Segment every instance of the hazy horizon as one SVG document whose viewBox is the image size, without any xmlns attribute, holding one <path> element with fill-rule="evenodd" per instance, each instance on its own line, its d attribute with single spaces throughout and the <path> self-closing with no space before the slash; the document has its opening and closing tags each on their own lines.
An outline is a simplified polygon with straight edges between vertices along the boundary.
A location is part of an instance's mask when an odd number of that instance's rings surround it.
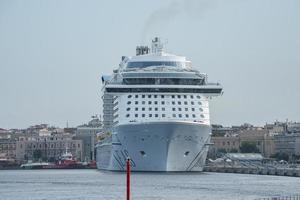
<svg viewBox="0 0 300 200">
<path fill-rule="evenodd" d="M 262 125 L 267 122 L 291 120 L 300 121 L 299 91 L 300 57 L 300 1 L 294 0 L 283 1 L 279 0 L 232 0 L 224 1 L 218 0 L 120 1 L 100 1 L 92 0 L 84 1 L 76 0 L 54 1 L 16 0 L 8 1 L 0 0 L 0 128 L 25 128 L 31 125 L 42 123 L 63 127 L 67 124 L 72 127 L 88 122 L 93 114 L 101 114 L 101 75 L 111 73 L 118 65 L 122 56 L 134 55 L 136 45 L 149 44 L 152 38 L 158 36 L 168 41 L 167 48 L 169 52 L 186 56 L 202 73 L 207 73 L 210 81 L 222 83 L 224 89 L 224 95 L 210 101 L 211 124 L 238 125 L 246 122 L 256 125 Z"/>
</svg>

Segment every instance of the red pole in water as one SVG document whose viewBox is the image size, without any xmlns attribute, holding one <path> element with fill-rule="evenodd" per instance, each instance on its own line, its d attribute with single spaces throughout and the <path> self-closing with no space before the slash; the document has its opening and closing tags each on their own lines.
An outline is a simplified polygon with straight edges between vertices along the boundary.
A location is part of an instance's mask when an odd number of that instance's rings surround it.
<svg viewBox="0 0 300 200">
<path fill-rule="evenodd" d="M 127 163 L 126 161 L 127 167 L 127 200 L 130 200 L 130 169 L 131 171 L 130 166 L 130 158 L 127 158 Z"/>
</svg>

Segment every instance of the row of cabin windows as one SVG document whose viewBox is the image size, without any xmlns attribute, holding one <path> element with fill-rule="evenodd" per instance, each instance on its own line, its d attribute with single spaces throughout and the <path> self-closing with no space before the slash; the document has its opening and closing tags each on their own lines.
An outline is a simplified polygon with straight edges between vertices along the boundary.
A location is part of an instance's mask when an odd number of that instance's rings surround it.
<svg viewBox="0 0 300 200">
<path fill-rule="evenodd" d="M 179 118 L 186 117 L 184 118 L 189 118 L 190 114 L 189 116 L 189 114 L 172 114 L 172 118 L 173 116 L 174 118 L 178 116 Z M 148 114 L 148 117 L 159 117 L 159 114 Z M 137 118 L 139 117 L 139 114 L 134 114 L 134 117 Z M 166 114 L 161 114 L 161 117 L 164 117 L 162 118 L 166 117 Z M 141 117 L 146 117 L 146 114 L 141 114 Z M 196 118 L 196 115 L 194 114 L 191 115 L 193 117 L 191 118 Z M 199 116 L 202 118 L 206 117 L 202 114 Z M 126 117 L 129 118 L 130 116 L 130 114 L 126 114 Z"/>
<path fill-rule="evenodd" d="M 179 101 L 178 100 L 177 105 L 188 105 L 188 102 L 186 101 L 183 102 Z M 141 102 L 143 106 L 144 105 L 146 104 L 146 101 L 143 101 Z M 158 105 L 158 101 L 154 101 L 153 103 L 156 105 Z M 152 104 L 152 101 L 148 101 L 148 105 L 151 105 Z M 137 101 L 135 101 L 134 104 L 137 105 L 140 103 Z M 161 101 L 161 104 L 164 105 L 165 105 L 165 101 Z M 194 101 L 189 102 L 192 104 L 190 105 L 195 105 Z M 129 101 L 128 100 L 127 105 L 130 105 L 131 103 L 131 101 Z M 174 105 L 177 103 L 174 101 L 172 101 L 172 105 Z M 198 105 L 202 105 L 202 104 L 199 100 Z"/>
<path fill-rule="evenodd" d="M 158 98 L 158 96 L 160 96 L 162 98 L 166 97 L 164 96 L 166 95 L 135 95 L 134 94 L 135 98 L 138 98 L 140 96 L 142 98 L 146 98 L 146 96 L 149 98 L 151 98 L 153 96 L 154 98 Z M 133 95 L 128 95 L 128 98 L 131 98 Z"/>
<path fill-rule="evenodd" d="M 177 108 L 178 111 L 183 111 L 183 108 Z M 125 111 L 129 111 L 132 109 L 129 107 L 125 109 L 127 110 Z M 144 107 L 142 107 L 141 110 L 144 111 L 147 109 Z M 184 111 L 189 111 L 189 108 L 184 108 Z M 137 107 L 135 107 L 135 111 L 137 111 L 140 109 Z M 173 106 L 172 111 L 176 111 L 176 108 L 174 107 Z M 148 110 L 151 111 L 152 111 L 152 107 L 149 107 Z M 154 110 L 157 111 L 158 111 L 158 107 L 155 107 Z M 162 107 L 161 110 L 164 111 L 165 111 L 165 107 Z M 195 108 L 191 108 L 191 111 L 195 111 Z M 202 108 L 198 108 L 200 109 L 198 110 L 202 112 L 203 110 Z"/>
<path fill-rule="evenodd" d="M 146 96 L 149 98 L 158 98 L 158 96 L 161 96 L 159 97 L 163 98 L 166 96 L 164 95 L 134 95 L 136 99 L 137 98 L 140 96 L 142 97 L 140 98 L 146 98 Z M 185 99 L 187 99 L 189 96 L 192 100 L 194 97 L 194 95 L 172 95 L 171 94 L 172 98 L 176 98 L 176 97 L 180 99 L 181 97 Z M 202 97 L 199 95 L 197 95 L 196 98 L 199 99 Z M 132 98 L 133 95 L 128 95 L 128 98 Z"/>
</svg>

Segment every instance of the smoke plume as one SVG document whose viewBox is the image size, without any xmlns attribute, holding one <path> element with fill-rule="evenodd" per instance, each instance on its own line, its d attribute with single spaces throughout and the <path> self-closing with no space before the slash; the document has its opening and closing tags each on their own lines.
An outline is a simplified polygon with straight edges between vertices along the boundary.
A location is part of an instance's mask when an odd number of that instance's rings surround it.
<svg viewBox="0 0 300 200">
<path fill-rule="evenodd" d="M 159 35 L 159 30 L 165 29 L 168 25 L 174 21 L 176 21 L 176 18 L 180 15 L 186 14 L 189 17 L 194 18 L 198 18 L 202 16 L 205 11 L 213 5 L 217 0 L 175 0 L 173 1 L 172 1 L 167 5 L 156 10 L 150 14 L 146 21 L 142 30 L 142 43 L 143 43 L 147 42 L 148 36 L 157 36 L 158 33 Z"/>
</svg>

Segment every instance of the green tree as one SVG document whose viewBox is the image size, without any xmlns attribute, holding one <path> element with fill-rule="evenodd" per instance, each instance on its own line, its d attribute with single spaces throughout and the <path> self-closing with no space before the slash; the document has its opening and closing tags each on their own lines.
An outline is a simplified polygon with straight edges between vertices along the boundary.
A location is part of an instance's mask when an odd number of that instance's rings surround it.
<svg viewBox="0 0 300 200">
<path fill-rule="evenodd" d="M 257 147 L 255 142 L 248 142 L 244 141 L 246 142 L 242 142 L 240 148 L 240 152 L 243 153 L 258 153 L 260 152 L 258 148 Z"/>
<path fill-rule="evenodd" d="M 289 155 L 287 153 L 281 152 L 279 152 L 271 156 L 271 158 L 274 158 L 278 161 L 282 160 L 289 161 Z"/>
</svg>

